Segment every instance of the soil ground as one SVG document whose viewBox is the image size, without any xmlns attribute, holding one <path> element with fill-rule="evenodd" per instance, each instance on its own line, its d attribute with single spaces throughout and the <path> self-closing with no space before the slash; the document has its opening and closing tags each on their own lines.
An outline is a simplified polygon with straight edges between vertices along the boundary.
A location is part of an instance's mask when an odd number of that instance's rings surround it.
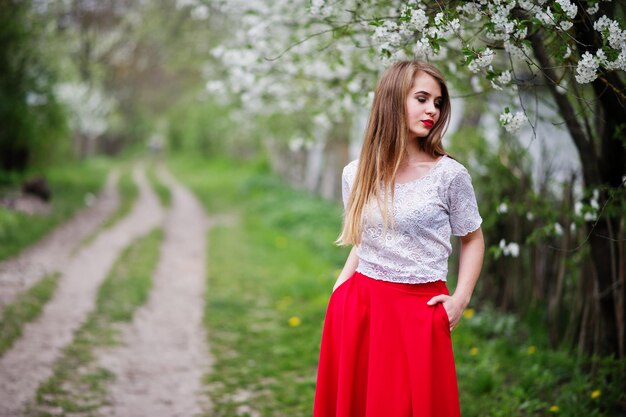
<svg viewBox="0 0 626 417">
<path fill-rule="evenodd" d="M 98 288 L 121 252 L 133 241 L 156 227 L 163 227 L 164 237 L 160 259 L 153 278 L 152 290 L 147 303 L 136 311 L 133 321 L 121 328 L 121 346 L 97 350 L 99 364 L 114 373 L 116 378 L 109 388 L 110 405 L 97 411 L 97 415 L 169 417 L 197 415 L 211 408 L 203 389 L 202 379 L 211 365 L 206 332 L 202 324 L 206 271 L 206 233 L 210 223 L 196 197 L 162 168 L 158 174 L 172 192 L 172 207 L 165 213 L 147 182 L 142 166 L 137 165 L 132 174 L 139 187 L 139 196 L 132 211 L 113 226 L 100 232 L 96 238 L 73 254 L 76 244 L 95 229 L 117 207 L 117 196 L 114 191 L 116 177 L 112 176 L 102 194 L 87 214 L 82 213 L 16 258 L 2 264 L 0 300 L 6 304 L 48 272 L 59 271 L 61 275 L 57 290 L 38 318 L 24 327 L 22 335 L 0 359 L 0 416 L 19 416 L 25 404 L 33 400 L 38 386 L 51 375 L 53 364 L 93 308 Z M 4 285 L 11 282 L 20 284 Z"/>
</svg>

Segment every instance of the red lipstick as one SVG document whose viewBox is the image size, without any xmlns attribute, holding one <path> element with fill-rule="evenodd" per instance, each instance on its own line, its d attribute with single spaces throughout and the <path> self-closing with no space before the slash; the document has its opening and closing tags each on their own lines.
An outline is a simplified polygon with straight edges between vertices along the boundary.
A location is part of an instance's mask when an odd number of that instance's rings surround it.
<svg viewBox="0 0 626 417">
<path fill-rule="evenodd" d="M 428 119 L 424 120 L 421 120 L 421 121 L 425 126 L 429 128 L 433 126 L 433 124 L 434 124 L 432 120 Z"/>
</svg>

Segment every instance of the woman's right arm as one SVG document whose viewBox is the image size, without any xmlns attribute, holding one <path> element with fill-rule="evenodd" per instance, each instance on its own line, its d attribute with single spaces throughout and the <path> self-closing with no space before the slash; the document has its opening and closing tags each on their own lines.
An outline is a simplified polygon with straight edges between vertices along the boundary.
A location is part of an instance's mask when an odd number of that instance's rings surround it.
<svg viewBox="0 0 626 417">
<path fill-rule="evenodd" d="M 358 265 L 358 258 L 356 254 L 356 247 L 353 246 L 349 254 L 345 264 L 340 274 L 339 275 L 333 288 L 333 293 L 336 288 L 340 286 L 343 282 L 347 281 L 353 274 L 355 272 Z"/>
</svg>

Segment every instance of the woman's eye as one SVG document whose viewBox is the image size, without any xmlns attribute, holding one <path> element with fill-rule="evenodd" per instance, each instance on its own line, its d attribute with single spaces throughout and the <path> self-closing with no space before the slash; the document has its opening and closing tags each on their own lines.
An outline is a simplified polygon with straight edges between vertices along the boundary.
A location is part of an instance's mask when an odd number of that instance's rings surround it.
<svg viewBox="0 0 626 417">
<path fill-rule="evenodd" d="M 427 102 L 426 101 L 426 99 L 422 97 L 418 97 L 417 100 L 421 103 Z"/>
</svg>

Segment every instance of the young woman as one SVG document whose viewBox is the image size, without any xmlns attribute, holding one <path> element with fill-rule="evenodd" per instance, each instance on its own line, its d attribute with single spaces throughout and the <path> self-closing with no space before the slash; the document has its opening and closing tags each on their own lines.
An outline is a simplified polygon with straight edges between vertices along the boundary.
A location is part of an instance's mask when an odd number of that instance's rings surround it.
<svg viewBox="0 0 626 417">
<path fill-rule="evenodd" d="M 470 176 L 464 167 L 445 153 L 441 142 L 450 117 L 450 98 L 442 75 L 433 65 L 417 61 L 404 61 L 393 64 L 384 74 L 378 84 L 360 157 L 346 166 L 343 172 L 344 227 L 337 243 L 353 246 L 329 300 L 323 331 L 313 417 L 454 417 L 460 415 L 457 384 L 450 334 L 469 302 L 482 265 L 484 246 L 480 217 Z M 451 247 L 451 233 L 460 237 L 461 245 L 458 281 L 454 294 L 450 297 L 445 284 Z"/>
</svg>

